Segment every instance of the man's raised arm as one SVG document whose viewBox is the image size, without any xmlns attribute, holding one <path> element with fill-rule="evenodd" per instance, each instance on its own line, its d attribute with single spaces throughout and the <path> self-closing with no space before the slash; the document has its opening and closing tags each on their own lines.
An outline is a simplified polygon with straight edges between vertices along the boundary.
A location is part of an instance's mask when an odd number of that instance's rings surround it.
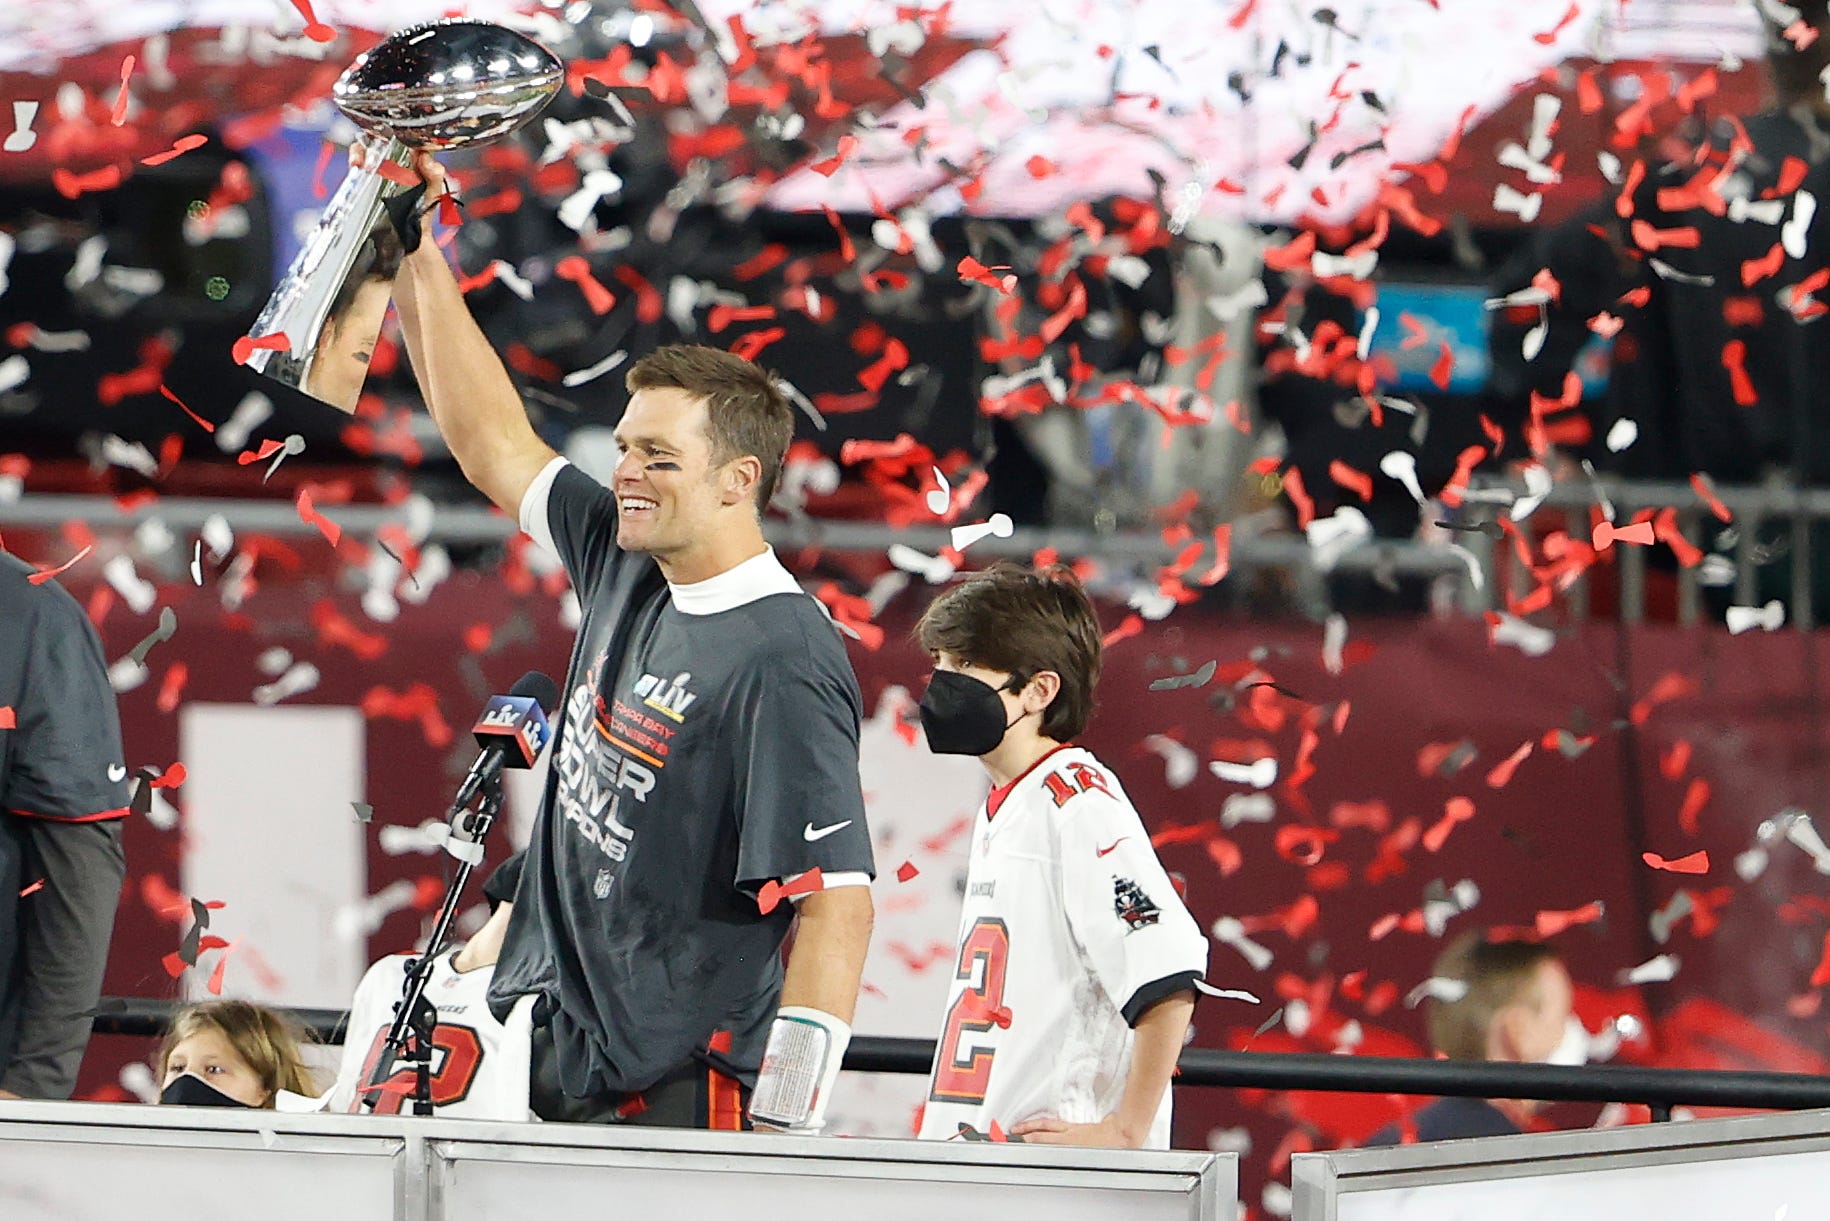
<svg viewBox="0 0 1830 1221">
<path fill-rule="evenodd" d="M 404 260 L 395 288 L 395 300 L 409 359 L 426 403 L 441 434 L 468 480 L 506 513 L 515 518 L 528 485 L 556 454 L 533 431 L 524 405 L 503 364 L 476 323 L 442 251 L 430 240 L 424 240 Z M 413 167 L 427 183 L 427 199 L 436 198 L 445 191 L 444 172 L 428 154 L 418 153 Z M 358 150 L 351 158 L 359 164 L 364 154 Z"/>
</svg>

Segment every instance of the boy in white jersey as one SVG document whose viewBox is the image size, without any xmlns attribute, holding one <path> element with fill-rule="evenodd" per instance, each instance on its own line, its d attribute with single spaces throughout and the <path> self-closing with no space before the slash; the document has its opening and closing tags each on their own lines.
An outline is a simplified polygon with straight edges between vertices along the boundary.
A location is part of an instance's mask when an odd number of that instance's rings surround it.
<svg viewBox="0 0 1830 1221">
<path fill-rule="evenodd" d="M 485 1001 L 519 881 L 524 853 L 516 853 L 498 865 L 483 885 L 493 913 L 483 927 L 460 948 L 442 950 L 425 993 L 438 1012 L 430 1082 L 435 1115 L 442 1117 L 528 1121 L 532 997 L 524 997 L 504 1022 L 497 1022 Z M 354 994 L 337 1079 L 326 1108 L 333 1112 L 411 1113 L 414 1069 L 403 1065 L 376 1086 L 376 1072 L 404 985 L 410 955 L 396 953 L 377 961 L 368 969 Z"/>
<path fill-rule="evenodd" d="M 1149 836 L 1115 776 L 1087 751 L 1069 744 L 1087 723 L 1100 664 L 1103 640 L 1093 609 L 1071 571 L 998 568 L 971 576 L 933 601 L 916 628 L 916 637 L 936 663 L 920 712 L 931 751 L 979 756 L 995 786 L 974 821 L 955 972 L 919 1136 L 929 1140 L 1000 1130 L 1029 1142 L 1167 1149 L 1170 1125 L 1169 1082 L 1191 1021 L 1195 982 L 1206 972 L 1206 942 L 1156 858 Z"/>
</svg>

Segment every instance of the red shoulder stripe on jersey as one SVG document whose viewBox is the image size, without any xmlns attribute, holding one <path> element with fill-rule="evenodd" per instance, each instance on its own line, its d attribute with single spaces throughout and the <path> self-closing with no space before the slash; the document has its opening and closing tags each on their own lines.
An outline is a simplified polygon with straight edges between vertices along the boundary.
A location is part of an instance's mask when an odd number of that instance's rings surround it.
<svg viewBox="0 0 1830 1221">
<path fill-rule="evenodd" d="M 1071 744 L 1060 744 L 1039 758 L 1020 774 L 1004 785 L 994 787 L 986 799 L 987 820 L 994 819 L 1000 807 L 1017 785 L 1056 754 L 1064 750 L 1071 749 Z"/>
<path fill-rule="evenodd" d="M 85 823 L 124 818 L 131 812 L 127 806 L 115 809 L 79 816 L 48 815 L 21 809 L 12 809 L 7 812 L 16 815 L 50 822 Z"/>
</svg>

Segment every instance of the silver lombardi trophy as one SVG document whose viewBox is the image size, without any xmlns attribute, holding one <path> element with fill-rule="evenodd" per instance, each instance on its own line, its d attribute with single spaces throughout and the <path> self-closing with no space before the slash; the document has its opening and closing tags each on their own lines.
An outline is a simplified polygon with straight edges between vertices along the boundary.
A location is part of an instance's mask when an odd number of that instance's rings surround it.
<svg viewBox="0 0 1830 1221">
<path fill-rule="evenodd" d="M 334 85 L 333 101 L 358 127 L 387 141 L 362 169 L 351 169 L 254 325 L 249 337 L 259 343 L 246 362 L 258 371 L 349 413 L 354 412 L 404 252 L 385 203 L 407 189 L 381 172 L 381 161 L 407 166 L 414 150 L 441 151 L 497 139 L 535 118 L 564 81 L 564 67 L 551 53 L 518 33 L 493 23 L 458 19 L 423 24 L 398 32 L 359 57 Z"/>
</svg>

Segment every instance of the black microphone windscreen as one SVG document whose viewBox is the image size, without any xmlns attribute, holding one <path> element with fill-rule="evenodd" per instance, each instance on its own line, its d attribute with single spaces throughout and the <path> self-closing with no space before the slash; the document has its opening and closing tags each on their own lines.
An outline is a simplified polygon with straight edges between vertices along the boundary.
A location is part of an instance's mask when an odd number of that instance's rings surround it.
<svg viewBox="0 0 1830 1221">
<path fill-rule="evenodd" d="M 535 699 L 545 713 L 551 714 L 559 702 L 559 693 L 556 683 L 547 675 L 538 671 L 529 671 L 518 680 L 510 692 L 512 696 Z"/>
</svg>

